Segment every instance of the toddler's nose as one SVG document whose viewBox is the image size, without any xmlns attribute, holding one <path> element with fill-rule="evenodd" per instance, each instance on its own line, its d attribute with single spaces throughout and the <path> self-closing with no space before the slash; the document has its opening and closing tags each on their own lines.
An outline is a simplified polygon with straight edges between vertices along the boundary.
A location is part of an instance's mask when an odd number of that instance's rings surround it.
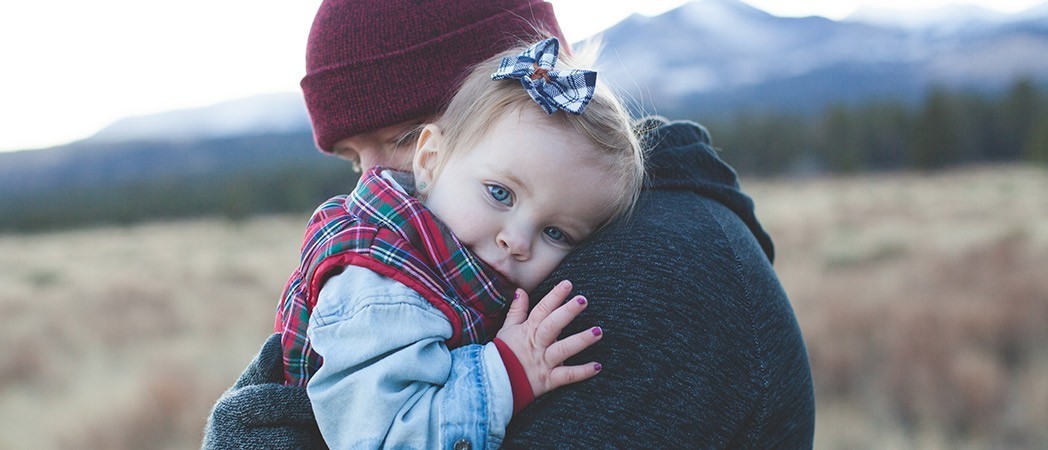
<svg viewBox="0 0 1048 450">
<path fill-rule="evenodd" d="M 527 259 L 530 255 L 530 240 L 522 233 L 516 233 L 508 231 L 504 231 L 496 237 L 499 248 L 507 252 L 515 259 L 520 260 Z"/>
</svg>

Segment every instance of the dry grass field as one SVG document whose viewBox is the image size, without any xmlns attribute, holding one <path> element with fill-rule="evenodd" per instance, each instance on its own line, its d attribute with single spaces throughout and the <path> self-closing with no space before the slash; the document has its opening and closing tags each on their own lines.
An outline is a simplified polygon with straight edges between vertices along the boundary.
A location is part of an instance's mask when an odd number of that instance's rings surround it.
<svg viewBox="0 0 1048 450">
<path fill-rule="evenodd" d="M 1048 291 L 1048 170 L 1015 167 L 1007 169 L 978 169 L 927 176 L 912 174 L 754 184 L 748 188 L 758 204 L 758 214 L 776 241 L 778 255 L 775 266 L 795 308 L 808 347 L 818 399 L 816 442 L 818 448 L 950 449 L 961 448 L 1048 448 Z"/>
<path fill-rule="evenodd" d="M 905 174 L 775 181 L 743 180 L 777 245 L 776 267 L 796 311 L 809 348 L 818 399 L 816 448 L 1048 448 L 1048 292 L 1048 171 L 1021 167 L 976 169 L 932 175 Z M 238 222 L 204 220 L 28 235 L 0 235 L 0 449 L 125 449 L 198 447 L 203 424 L 212 402 L 232 382 L 270 331 L 276 298 L 295 259 L 305 217 L 265 217 Z"/>
</svg>

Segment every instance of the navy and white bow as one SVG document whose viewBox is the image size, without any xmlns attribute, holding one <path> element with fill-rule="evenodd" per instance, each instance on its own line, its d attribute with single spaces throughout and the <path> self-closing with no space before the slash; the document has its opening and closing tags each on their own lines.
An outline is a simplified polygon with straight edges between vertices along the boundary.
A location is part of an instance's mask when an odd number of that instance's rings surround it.
<svg viewBox="0 0 1048 450">
<path fill-rule="evenodd" d="M 597 73 L 595 71 L 574 69 L 558 71 L 553 69 L 558 57 L 559 47 L 558 39 L 553 37 L 534 44 L 518 56 L 503 58 L 497 71 L 492 74 L 492 80 L 500 80 L 508 78 L 518 79 L 532 99 L 538 103 L 547 114 L 552 114 L 559 109 L 575 114 L 581 114 L 593 96 L 595 87 Z"/>
</svg>

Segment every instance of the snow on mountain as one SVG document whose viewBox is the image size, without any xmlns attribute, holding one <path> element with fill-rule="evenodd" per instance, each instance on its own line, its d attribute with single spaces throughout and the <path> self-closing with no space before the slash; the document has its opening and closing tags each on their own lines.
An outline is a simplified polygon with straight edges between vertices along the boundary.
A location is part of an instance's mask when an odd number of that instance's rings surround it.
<svg viewBox="0 0 1048 450">
<path fill-rule="evenodd" d="M 707 33 L 718 36 L 726 42 L 730 42 L 734 50 L 748 52 L 776 44 L 774 30 L 763 28 L 775 18 L 763 11 L 741 2 L 733 0 L 708 0 L 690 3 L 670 13 L 672 19 L 682 26 L 695 29 L 702 29 Z"/>
<path fill-rule="evenodd" d="M 310 126 L 303 99 L 300 94 L 282 93 L 265 95 L 230 101 L 202 108 L 188 109 L 122 119 L 103 129 L 87 140 L 98 142 L 114 142 L 140 140 L 179 140 L 308 131 Z"/>
<path fill-rule="evenodd" d="M 906 34 L 894 30 L 860 24 L 839 23 L 821 17 L 779 18 L 736 0 L 703 0 L 690 3 L 657 17 L 632 16 L 605 32 L 606 56 L 602 61 L 609 80 L 626 89 L 643 86 L 642 98 L 665 99 L 690 94 L 744 88 L 804 74 L 832 64 L 866 64 L 913 57 L 905 44 Z"/>
<path fill-rule="evenodd" d="M 845 21 L 863 23 L 886 27 L 896 27 L 912 31 L 927 30 L 942 33 L 956 31 L 964 27 L 982 27 L 998 23 L 1004 20 L 1008 15 L 973 5 L 955 5 L 919 10 L 906 10 L 867 5 L 860 8 L 848 17 Z"/>
<path fill-rule="evenodd" d="M 1048 20 L 1048 2 L 1043 3 L 1043 4 L 1029 8 L 1016 14 L 1016 19 L 1029 20 Z"/>
<path fill-rule="evenodd" d="M 927 60 L 924 66 L 929 78 L 949 85 L 972 86 L 1004 86 L 1015 81 L 1018 77 L 1029 77 L 1048 80 L 1048 40 L 1045 35 L 1040 36 L 1023 33 L 1003 33 L 975 41 L 967 42 L 957 51 L 945 51 L 937 54 Z"/>
</svg>

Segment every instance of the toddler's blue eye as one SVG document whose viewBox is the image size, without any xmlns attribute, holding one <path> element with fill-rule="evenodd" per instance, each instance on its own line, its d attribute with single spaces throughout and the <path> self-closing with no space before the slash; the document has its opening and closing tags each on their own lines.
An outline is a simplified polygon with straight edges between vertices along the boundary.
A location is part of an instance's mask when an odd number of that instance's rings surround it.
<svg viewBox="0 0 1048 450">
<path fill-rule="evenodd" d="M 566 240 L 566 237 L 562 231 L 554 227 L 545 227 L 544 232 L 547 236 L 555 241 L 561 241 Z"/>
<path fill-rule="evenodd" d="M 487 187 L 492 198 L 495 200 L 508 206 L 512 206 L 512 199 L 510 193 L 507 189 L 497 185 L 488 185 Z"/>
</svg>

